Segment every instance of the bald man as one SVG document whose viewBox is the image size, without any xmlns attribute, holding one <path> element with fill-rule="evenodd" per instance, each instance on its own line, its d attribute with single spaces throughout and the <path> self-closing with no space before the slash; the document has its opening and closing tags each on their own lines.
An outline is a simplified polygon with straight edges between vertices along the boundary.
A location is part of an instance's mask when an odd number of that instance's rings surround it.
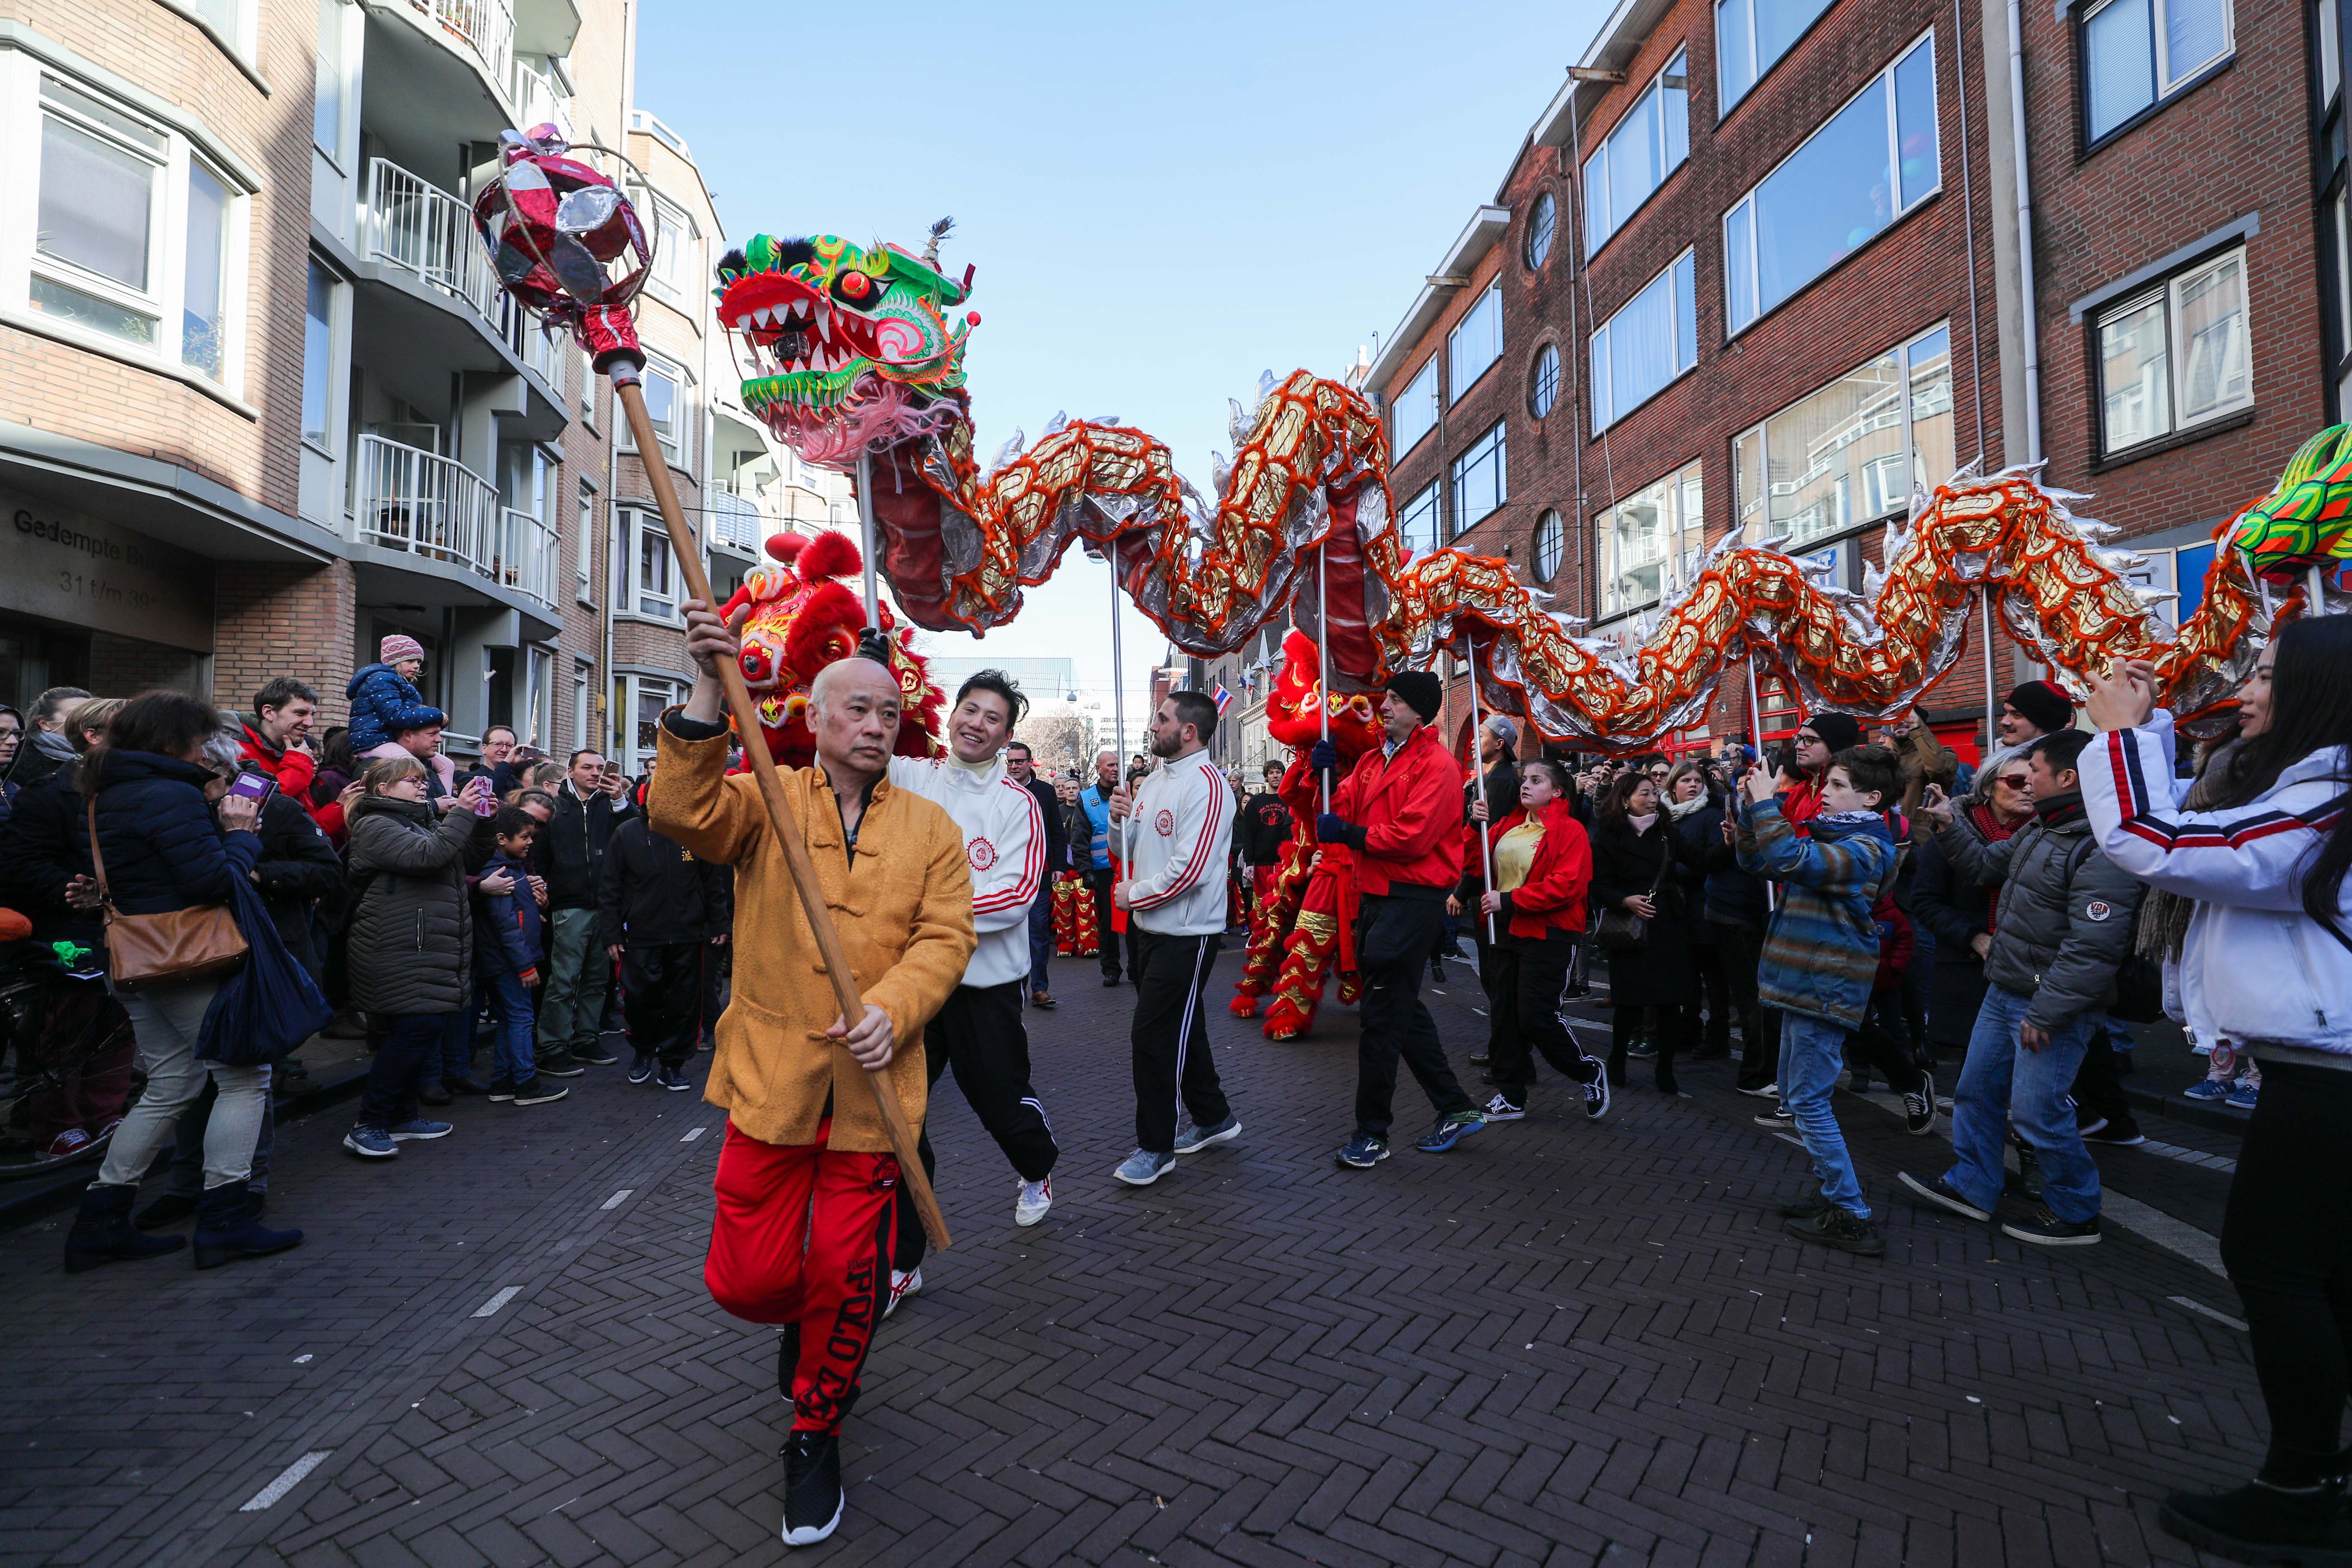
<svg viewBox="0 0 2352 1568">
<path fill-rule="evenodd" d="M 705 1279 L 715 1300 L 733 1316 L 781 1327 L 779 1384 L 794 1407 L 786 1456 L 783 1541 L 796 1546 L 824 1540 L 836 1528 L 844 1507 L 837 1442 L 887 1289 L 899 1170 L 865 1074 L 887 1070 L 917 1135 L 926 1112 L 925 1026 L 955 990 L 976 947 L 965 836 L 942 808 L 887 779 L 899 720 L 900 689 L 887 668 L 856 656 L 826 667 L 813 684 L 808 716 L 817 765 L 782 771 L 782 784 L 864 1005 L 845 1019 L 752 776 L 727 774 L 729 743 L 716 661 L 738 657 L 735 633 L 698 601 L 687 603 L 687 647 L 701 673 L 687 704 L 663 716 L 647 808 L 652 826 L 701 858 L 736 868 L 734 997 L 720 1021 L 705 1098 L 730 1113 L 716 1176 L 717 1206 Z"/>
</svg>

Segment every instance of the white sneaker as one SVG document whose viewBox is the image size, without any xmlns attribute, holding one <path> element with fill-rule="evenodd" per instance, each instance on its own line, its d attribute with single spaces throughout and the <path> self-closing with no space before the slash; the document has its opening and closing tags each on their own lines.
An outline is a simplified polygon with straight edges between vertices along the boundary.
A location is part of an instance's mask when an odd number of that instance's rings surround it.
<svg viewBox="0 0 2352 1568">
<path fill-rule="evenodd" d="M 1023 1181 L 1016 1197 L 1015 1226 L 1025 1227 L 1037 1224 L 1048 1214 L 1053 1203 L 1050 1176 L 1034 1183 Z"/>
<path fill-rule="evenodd" d="M 1759 1098 L 1778 1099 L 1780 1091 L 1776 1081 L 1756 1089 L 1741 1088 L 1738 1090 L 1742 1094 Z"/>
<path fill-rule="evenodd" d="M 920 1293 L 923 1283 L 920 1268 L 919 1265 L 913 1271 L 891 1270 L 889 1296 L 883 1313 L 885 1320 L 891 1314 L 904 1299 Z"/>
</svg>

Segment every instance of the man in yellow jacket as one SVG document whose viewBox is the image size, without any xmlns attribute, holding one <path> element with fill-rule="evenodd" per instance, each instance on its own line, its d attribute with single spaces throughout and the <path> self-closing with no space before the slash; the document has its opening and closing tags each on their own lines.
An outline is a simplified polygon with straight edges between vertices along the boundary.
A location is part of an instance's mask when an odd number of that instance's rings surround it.
<svg viewBox="0 0 2352 1568">
<path fill-rule="evenodd" d="M 782 783 L 866 1005 L 862 1018 L 844 1019 L 752 777 L 726 775 L 729 743 L 715 660 L 737 657 L 736 635 L 703 604 L 687 603 L 688 648 L 701 672 L 686 705 L 664 716 L 647 804 L 651 825 L 700 858 L 734 867 L 736 975 L 731 1003 L 719 1021 L 705 1099 L 730 1112 L 716 1179 L 717 1207 L 705 1278 L 715 1300 L 737 1317 L 783 1327 L 778 1381 L 795 1406 L 787 1461 L 783 1540 L 807 1545 L 832 1534 L 843 1511 L 837 1439 L 887 1291 L 898 1168 L 863 1073 L 887 1068 L 918 1134 L 927 1108 L 923 1028 L 957 986 L 975 945 L 965 837 L 939 805 L 890 785 L 886 773 L 899 722 L 901 690 L 887 667 L 855 656 L 824 668 L 811 687 L 809 715 L 818 765 L 782 773 Z"/>
</svg>

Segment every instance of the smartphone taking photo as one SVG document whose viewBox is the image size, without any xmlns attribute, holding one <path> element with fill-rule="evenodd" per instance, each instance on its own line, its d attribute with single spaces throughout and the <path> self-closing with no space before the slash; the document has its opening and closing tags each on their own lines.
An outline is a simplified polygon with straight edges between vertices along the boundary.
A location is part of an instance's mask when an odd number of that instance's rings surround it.
<svg viewBox="0 0 2352 1568">
<path fill-rule="evenodd" d="M 278 787 L 274 778 L 264 773 L 248 770 L 239 773 L 230 783 L 226 792 L 227 795 L 262 803 L 278 791 Z"/>
</svg>

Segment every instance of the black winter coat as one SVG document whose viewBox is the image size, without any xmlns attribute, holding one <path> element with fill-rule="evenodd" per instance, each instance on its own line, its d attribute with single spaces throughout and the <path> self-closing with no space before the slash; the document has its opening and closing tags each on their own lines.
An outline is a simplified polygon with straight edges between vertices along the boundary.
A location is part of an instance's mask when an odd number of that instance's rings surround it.
<svg viewBox="0 0 2352 1568">
<path fill-rule="evenodd" d="M 261 854 L 253 868 L 263 901 L 287 950 L 315 979 L 322 973 L 325 955 L 320 929 L 324 918 L 338 916 L 345 885 L 341 858 L 299 799 L 273 792 L 264 803 L 259 822 Z"/>
<path fill-rule="evenodd" d="M 1771 911 L 1765 881 L 1738 866 L 1737 846 L 1724 838 L 1721 827 L 1727 816 L 1727 808 L 1711 803 L 1694 817 L 1706 819 L 1704 828 L 1685 821 L 1684 839 L 1706 873 L 1703 918 L 1708 924 L 1727 925 L 1751 931 L 1760 941 L 1769 928 Z"/>
<path fill-rule="evenodd" d="M 66 902 L 66 888 L 76 876 L 91 876 L 84 802 L 76 783 L 77 769 L 68 767 L 39 785 L 19 790 L 5 825 L 0 826 L 0 905 L 17 910 L 33 922 L 34 939 L 44 944 L 67 940 L 92 951 L 89 963 L 104 963 L 103 923 L 98 913 L 74 910 Z"/>
<path fill-rule="evenodd" d="M 192 907 L 229 903 L 233 880 L 249 870 L 262 846 L 252 833 L 227 836 L 245 840 L 233 861 L 203 790 L 215 776 L 208 768 L 152 752 L 104 752 L 84 763 L 101 767 L 96 819 L 110 897 L 118 912 L 138 914 L 169 912 Z"/>
<path fill-rule="evenodd" d="M 551 910 L 595 909 L 605 856 L 616 826 L 635 813 L 635 806 L 615 804 L 601 791 L 583 803 L 568 780 L 555 789 L 553 816 L 535 837 L 530 855 L 531 870 L 547 881 Z"/>
<path fill-rule="evenodd" d="M 1916 922 L 1934 936 L 1934 966 L 1929 981 L 1927 1034 L 1933 1045 L 1965 1050 L 1987 990 L 1984 963 L 1972 946 L 1973 939 L 1988 931 L 1993 891 L 1958 875 L 1938 842 L 1925 837 L 1914 844 L 1911 912 Z M 1976 832 L 1963 816 L 1958 819 L 1963 831 Z"/>
<path fill-rule="evenodd" d="M 473 934 L 467 873 L 486 864 L 495 848 L 494 820 L 457 808 L 436 822 L 432 808 L 425 805 L 370 795 L 358 800 L 351 812 L 350 867 L 356 900 L 347 931 L 349 989 L 353 1005 L 384 1016 L 443 1015 L 465 1009 L 469 994 Z"/>
<path fill-rule="evenodd" d="M 596 939 L 598 946 L 671 944 L 702 942 L 730 931 L 732 920 L 731 869 L 695 857 L 677 842 L 653 830 L 641 816 L 623 823 L 614 832 L 603 863 Z"/>
<path fill-rule="evenodd" d="M 1047 777 L 1034 773 L 1026 787 L 1037 802 L 1046 835 L 1045 866 L 1048 876 L 1067 867 L 1067 842 L 1063 809 L 1054 785 Z"/>
<path fill-rule="evenodd" d="M 1648 832 L 1637 835 L 1623 817 L 1605 821 L 1591 835 L 1593 866 L 1591 897 L 1595 914 L 1620 906 L 1624 897 L 1651 894 L 1654 882 L 1658 917 L 1651 921 L 1649 945 L 1640 952 L 1607 953 L 1612 1004 L 1635 1006 L 1678 1006 L 1692 1000 L 1696 972 L 1690 950 L 1689 924 L 1694 916 L 1684 884 L 1677 879 L 1683 843 L 1663 809 Z"/>
</svg>

